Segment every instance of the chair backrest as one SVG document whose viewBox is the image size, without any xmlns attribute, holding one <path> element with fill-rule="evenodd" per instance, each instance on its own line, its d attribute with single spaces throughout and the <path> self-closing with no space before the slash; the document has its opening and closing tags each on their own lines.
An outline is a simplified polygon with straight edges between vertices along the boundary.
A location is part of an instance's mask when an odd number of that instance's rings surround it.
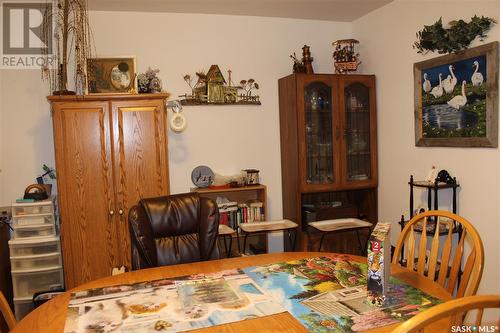
<svg viewBox="0 0 500 333">
<path fill-rule="evenodd" d="M 196 193 L 184 193 L 174 195 L 140 200 L 139 204 L 131 209 L 128 216 L 131 237 L 132 253 L 132 269 L 138 269 L 214 259 L 219 259 L 217 244 L 219 217 L 217 206 L 213 200 L 201 197 Z"/>
<path fill-rule="evenodd" d="M 12 311 L 9 305 L 9 304 L 1 291 L 0 292 L 0 311 L 6 323 L 9 330 L 12 330 L 16 324 L 16 320 Z"/>
<path fill-rule="evenodd" d="M 463 325 L 463 319 L 468 311 L 477 310 L 476 318 L 474 322 L 470 324 L 476 327 L 475 331 L 471 326 L 470 332 L 480 332 L 477 326 L 481 326 L 484 309 L 495 308 L 500 309 L 500 295 L 478 295 L 459 298 L 443 303 L 426 310 L 413 317 L 397 327 L 392 333 L 400 333 L 423 332 L 424 328 L 444 318 L 449 318 L 449 327 L 441 331 L 452 332 L 452 326 L 458 327 Z M 498 316 L 495 323 L 490 323 L 494 326 L 500 326 L 500 316 Z M 464 330 L 454 330 L 457 332 L 464 332 Z M 492 332 L 492 330 L 487 331 Z"/>
<path fill-rule="evenodd" d="M 481 239 L 477 231 L 469 221 L 455 214 L 445 211 L 428 211 L 415 216 L 407 223 L 402 231 L 394 252 L 392 260 L 393 264 L 399 264 L 403 246 L 405 251 L 406 268 L 426 277 L 442 286 L 452 295 L 456 291 L 456 297 L 470 296 L 476 294 L 482 275 L 484 263 L 484 251 Z M 453 234 L 458 228 L 461 232 L 457 245 L 453 246 Z M 470 247 L 470 251 L 466 259 L 464 249 L 467 237 Z M 462 272 L 462 262 L 465 258 L 465 264 Z M 441 238 L 445 239 L 441 245 Z M 428 253 L 428 245 L 430 245 L 430 250 Z"/>
</svg>

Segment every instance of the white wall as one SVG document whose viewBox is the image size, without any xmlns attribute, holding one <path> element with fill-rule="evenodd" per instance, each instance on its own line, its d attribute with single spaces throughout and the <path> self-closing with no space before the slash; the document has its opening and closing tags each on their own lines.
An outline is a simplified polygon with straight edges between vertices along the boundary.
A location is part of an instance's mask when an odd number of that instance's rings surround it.
<svg viewBox="0 0 500 333">
<path fill-rule="evenodd" d="M 291 60 L 288 56 L 295 51 L 301 55 L 301 47 L 305 44 L 310 45 L 315 60 L 314 67 L 318 72 L 332 72 L 331 41 L 351 35 L 351 24 L 316 21 L 234 16 L 139 13 L 121 12 L 93 12 L 91 18 L 94 30 L 97 52 L 103 55 L 136 55 L 139 71 L 144 71 L 149 66 L 159 68 L 165 89 L 172 94 L 172 98 L 190 91 L 182 76 L 188 73 L 192 75 L 201 69 L 208 70 L 211 64 L 218 64 L 225 75 L 231 68 L 233 81 L 238 82 L 243 79 L 254 78 L 262 88 L 258 92 L 263 106 L 208 106 L 184 107 L 183 113 L 188 120 L 188 128 L 181 134 L 169 133 L 169 147 L 171 191 L 175 193 L 188 191 L 192 184 L 190 179 L 191 169 L 201 164 L 210 166 L 215 173 L 230 175 L 246 168 L 258 168 L 260 172 L 262 182 L 268 186 L 268 199 L 270 218 L 280 218 L 282 213 L 277 79 L 291 72 Z"/>
<path fill-rule="evenodd" d="M 314 61 L 313 66 L 317 72 L 332 72 L 331 42 L 340 38 L 351 37 L 351 24 L 320 21 L 234 16 L 120 12 L 91 12 L 91 21 L 98 55 L 136 55 L 139 72 L 145 71 L 148 66 L 159 69 L 164 88 L 172 94 L 172 98 L 190 91 L 182 77 L 217 64 L 225 74 L 231 68 L 233 81 L 254 78 L 262 88 L 256 92 L 261 96 L 262 106 L 223 106 L 185 107 L 183 112 L 188 122 L 188 128 L 181 134 L 169 133 L 169 147 L 171 191 L 175 193 L 188 191 L 192 184 L 190 179 L 191 169 L 200 164 L 209 165 L 217 174 L 230 175 L 246 168 L 260 168 L 262 182 L 268 186 L 269 218 L 281 218 L 281 186 L 277 79 L 291 73 L 292 62 L 288 55 L 295 52 L 301 57 L 301 47 L 305 44 L 310 45 Z M 39 71 L 17 70 L 2 70 L 0 104 L 3 110 L 0 135 L 2 170 L 0 188 L 0 204 L 10 204 L 40 172 L 42 163 L 54 164 L 51 121 L 48 104 L 45 99 L 48 89 L 41 81 Z"/>
<path fill-rule="evenodd" d="M 433 164 L 438 170 L 446 169 L 459 180 L 461 187 L 459 194 L 458 213 L 471 221 L 478 230 L 484 243 L 486 260 L 484 274 L 480 288 L 480 293 L 500 293 L 497 280 L 500 275 L 500 267 L 498 257 L 500 250 L 499 236 L 500 232 L 500 151 L 496 148 L 438 148 L 415 147 L 414 135 L 413 96 L 413 63 L 439 56 L 433 52 L 424 56 L 416 53 L 412 46 L 417 31 L 443 17 L 443 22 L 462 18 L 468 20 L 475 14 L 488 16 L 499 19 L 500 1 L 418 1 L 397 1 L 365 16 L 353 23 L 353 35 L 360 40 L 360 50 L 364 71 L 377 74 L 379 178 L 379 221 L 397 221 L 401 214 L 409 215 L 409 175 L 414 174 L 416 179 L 423 179 Z M 496 25 L 489 33 L 486 42 L 500 40 L 500 25 Z M 450 208 L 450 192 L 439 198 L 441 206 Z M 393 239 L 397 239 L 399 226 L 393 223 Z M 422 193 L 415 201 L 421 200 L 425 204 L 426 196 Z"/>
<path fill-rule="evenodd" d="M 54 160 L 52 128 L 49 105 L 46 101 L 48 90 L 41 81 L 40 70 L 0 70 L 0 170 L 0 206 L 9 206 L 13 200 L 22 196 L 27 185 L 35 183 L 35 178 L 42 173 L 42 167 L 44 163 L 50 166 L 54 166 Z"/>
</svg>

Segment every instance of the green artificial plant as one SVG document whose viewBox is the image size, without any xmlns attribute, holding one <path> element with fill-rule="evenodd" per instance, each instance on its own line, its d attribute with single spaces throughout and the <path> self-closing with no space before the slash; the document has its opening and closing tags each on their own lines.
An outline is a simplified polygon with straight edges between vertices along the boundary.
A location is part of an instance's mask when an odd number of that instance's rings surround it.
<svg viewBox="0 0 500 333">
<path fill-rule="evenodd" d="M 478 17 L 476 14 L 468 23 L 461 19 L 449 22 L 449 28 L 444 28 L 442 22 L 442 17 L 432 25 L 424 26 L 423 30 L 416 32 L 417 40 L 413 45 L 413 48 L 418 50 L 418 53 L 426 53 L 430 51 L 436 51 L 441 54 L 452 53 L 468 48 L 471 42 L 478 36 L 482 41 L 486 37 L 486 33 L 497 20 L 485 16 Z"/>
</svg>

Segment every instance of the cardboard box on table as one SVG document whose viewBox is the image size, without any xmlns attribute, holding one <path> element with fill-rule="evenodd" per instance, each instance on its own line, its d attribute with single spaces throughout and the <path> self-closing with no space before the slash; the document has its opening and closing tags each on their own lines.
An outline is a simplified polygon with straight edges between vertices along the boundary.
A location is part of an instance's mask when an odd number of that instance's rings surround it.
<svg viewBox="0 0 500 333">
<path fill-rule="evenodd" d="M 386 295 L 390 274 L 391 251 L 390 232 L 391 223 L 378 223 L 373 230 L 368 243 L 368 276 L 367 283 L 368 299 L 371 304 L 382 305 Z"/>
</svg>

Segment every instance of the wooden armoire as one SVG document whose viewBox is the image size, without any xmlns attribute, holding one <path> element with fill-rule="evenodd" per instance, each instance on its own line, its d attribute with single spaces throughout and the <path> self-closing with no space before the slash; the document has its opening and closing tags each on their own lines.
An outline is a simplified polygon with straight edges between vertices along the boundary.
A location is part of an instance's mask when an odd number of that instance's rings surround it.
<svg viewBox="0 0 500 333">
<path fill-rule="evenodd" d="M 128 228 L 128 211 L 140 198 L 169 195 L 169 181 L 165 103 L 169 94 L 128 94 L 121 95 L 48 96 L 52 110 L 57 178 L 61 239 L 64 263 L 65 284 L 67 289 L 95 279 L 111 275 L 114 267 L 125 266 L 128 271 L 131 267 L 130 238 Z"/>
</svg>

